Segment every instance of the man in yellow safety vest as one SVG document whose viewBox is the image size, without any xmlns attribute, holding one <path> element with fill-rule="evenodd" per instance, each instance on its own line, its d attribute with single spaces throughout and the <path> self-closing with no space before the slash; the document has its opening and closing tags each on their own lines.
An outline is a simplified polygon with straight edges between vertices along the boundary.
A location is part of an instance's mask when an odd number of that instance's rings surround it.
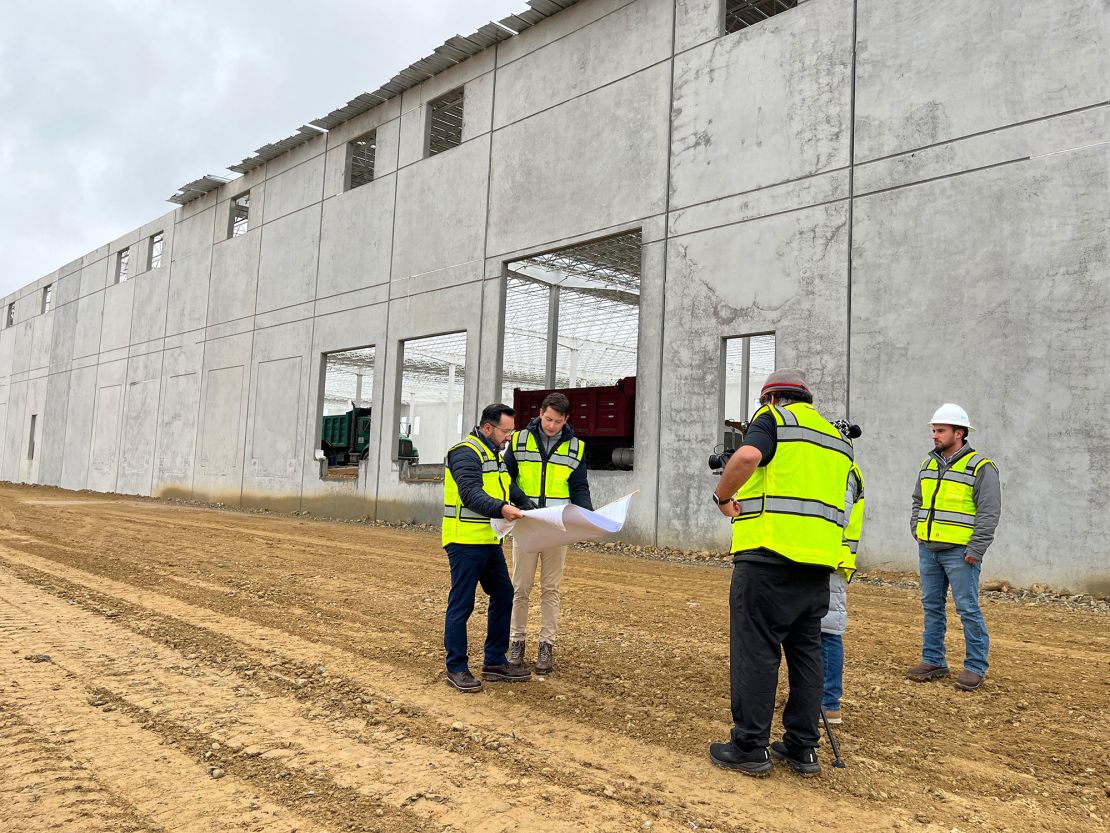
<svg viewBox="0 0 1110 833">
<path fill-rule="evenodd" d="M 781 369 L 769 374 L 742 444 L 730 458 L 712 498 L 722 513 L 732 519 L 732 555 L 734 563 L 730 594 L 730 680 L 733 727 L 730 741 L 710 745 L 710 758 L 716 765 L 758 777 L 770 774 L 773 758 L 805 776 L 820 773 L 816 750 L 824 684 L 820 622 L 829 609 L 829 573 L 845 566 L 851 551 L 844 547 L 846 491 L 854 457 L 852 442 L 812 406 L 813 396 L 800 369 Z M 782 714 L 784 738 L 769 745 L 780 657 L 784 652 L 789 668 L 789 695 Z"/>
<path fill-rule="evenodd" d="M 963 626 L 966 650 L 964 668 L 954 679 L 957 688 L 970 692 L 982 687 L 988 668 L 989 637 L 979 602 L 980 567 L 985 552 L 993 540 L 1001 509 L 1001 493 L 998 471 L 993 461 L 975 452 L 966 439 L 973 427 L 964 408 L 948 402 L 936 410 L 930 423 L 934 448 L 921 465 L 913 497 L 910 522 L 912 535 L 918 544 L 921 596 L 924 615 L 924 628 L 921 662 L 906 671 L 908 678 L 921 683 L 947 676 L 948 669 L 945 657 L 946 603 L 949 587 Z"/>
<path fill-rule="evenodd" d="M 514 427 L 513 408 L 503 404 L 491 404 L 483 410 L 480 420 L 467 437 L 448 451 L 445 472 L 442 541 L 450 563 L 451 583 L 446 612 L 444 637 L 448 683 L 459 691 L 468 693 L 479 691 L 483 683 L 470 674 L 467 645 L 467 623 L 474 607 L 476 587 L 480 584 L 489 597 L 487 628 L 482 673 L 483 679 L 512 682 L 530 680 L 530 672 L 506 662 L 513 593 L 501 544 L 490 523 L 491 518 L 519 519 L 523 513 L 511 501 L 511 481 L 500 454 Z"/>
</svg>

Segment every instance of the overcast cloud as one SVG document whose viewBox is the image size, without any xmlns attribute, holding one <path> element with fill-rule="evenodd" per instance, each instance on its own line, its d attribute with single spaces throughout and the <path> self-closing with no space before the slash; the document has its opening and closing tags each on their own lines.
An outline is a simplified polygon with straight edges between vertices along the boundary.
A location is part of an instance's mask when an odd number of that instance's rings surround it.
<svg viewBox="0 0 1110 833">
<path fill-rule="evenodd" d="M 451 36 L 470 33 L 485 23 L 527 8 L 525 0 L 316 0 L 310 3 L 287 0 L 160 0 L 0 0 L 0 297 L 174 208 L 166 200 L 181 184 L 208 173 L 233 177 L 225 168 L 363 92 L 373 90 Z"/>
</svg>

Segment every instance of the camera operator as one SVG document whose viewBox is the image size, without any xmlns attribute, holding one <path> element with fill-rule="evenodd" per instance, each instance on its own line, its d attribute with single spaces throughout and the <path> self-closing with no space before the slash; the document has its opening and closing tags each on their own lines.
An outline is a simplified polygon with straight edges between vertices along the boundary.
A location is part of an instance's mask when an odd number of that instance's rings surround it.
<svg viewBox="0 0 1110 833">
<path fill-rule="evenodd" d="M 812 394 L 800 369 L 782 369 L 769 375 L 742 445 L 730 458 L 712 497 L 722 513 L 732 519 L 732 551 L 734 566 L 730 592 L 730 679 L 733 726 L 730 742 L 711 744 L 709 757 L 719 766 L 759 777 L 770 773 L 773 757 L 805 776 L 820 773 L 816 752 L 823 687 L 821 624 L 829 605 L 829 573 L 841 565 L 846 485 L 853 460 L 852 443 L 812 406 Z M 768 749 L 781 653 L 787 656 L 790 694 L 783 711 L 784 737 Z"/>
</svg>

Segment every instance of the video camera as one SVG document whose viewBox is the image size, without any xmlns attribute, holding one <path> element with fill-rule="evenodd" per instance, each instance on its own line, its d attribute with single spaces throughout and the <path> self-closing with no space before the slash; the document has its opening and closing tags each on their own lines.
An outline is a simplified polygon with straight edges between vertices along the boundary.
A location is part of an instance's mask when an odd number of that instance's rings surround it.
<svg viewBox="0 0 1110 833">
<path fill-rule="evenodd" d="M 708 466 L 713 473 L 719 476 L 732 456 L 742 443 L 744 435 L 748 429 L 750 423 L 731 420 L 724 420 L 726 428 L 724 442 L 716 447 L 708 459 Z M 837 428 L 844 437 L 853 440 L 860 437 L 862 433 L 860 426 L 850 423 L 842 418 L 832 422 L 833 426 Z"/>
</svg>

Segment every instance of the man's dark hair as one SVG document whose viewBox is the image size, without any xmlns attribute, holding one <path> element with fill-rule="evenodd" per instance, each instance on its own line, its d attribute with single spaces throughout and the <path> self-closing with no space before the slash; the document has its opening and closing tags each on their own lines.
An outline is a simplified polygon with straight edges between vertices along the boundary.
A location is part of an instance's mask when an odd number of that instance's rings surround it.
<svg viewBox="0 0 1110 833">
<path fill-rule="evenodd" d="M 564 417 L 569 415 L 570 407 L 570 402 L 567 396 L 561 393 L 556 392 L 547 395 L 542 401 L 540 410 L 541 414 L 546 408 L 551 408 Z"/>
<path fill-rule="evenodd" d="M 514 416 L 515 412 L 513 408 L 503 403 L 495 403 L 487 406 L 483 409 L 479 423 L 479 426 L 490 424 L 496 426 L 500 424 L 503 415 Z"/>
<path fill-rule="evenodd" d="M 952 426 L 954 431 L 962 431 L 962 442 L 966 442 L 969 434 L 969 428 L 962 426 L 956 426 Z"/>
<path fill-rule="evenodd" d="M 797 403 L 804 403 L 811 404 L 813 400 L 812 394 L 808 394 L 802 391 L 794 392 L 787 392 L 781 391 L 772 391 L 762 395 L 759 400 L 761 405 L 765 405 L 769 403 L 772 395 L 776 396 L 780 405 L 784 406 Z"/>
</svg>

